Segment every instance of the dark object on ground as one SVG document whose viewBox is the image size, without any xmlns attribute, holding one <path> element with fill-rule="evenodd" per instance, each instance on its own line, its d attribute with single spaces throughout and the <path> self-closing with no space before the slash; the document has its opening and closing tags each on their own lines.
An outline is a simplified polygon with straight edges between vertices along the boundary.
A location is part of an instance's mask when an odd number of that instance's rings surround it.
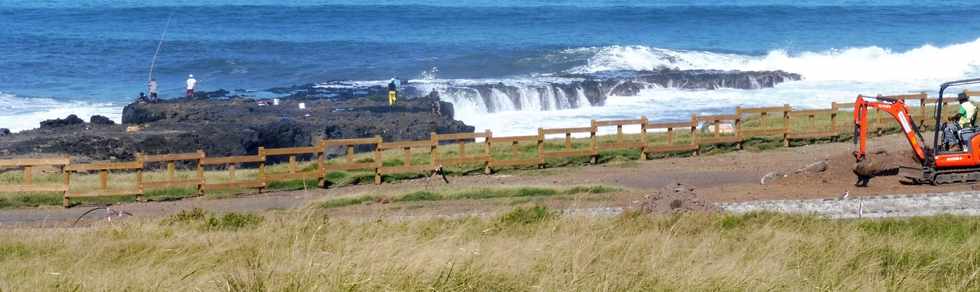
<svg viewBox="0 0 980 292">
<path fill-rule="evenodd" d="M 443 167 L 440 164 L 440 166 L 436 168 L 433 172 L 430 177 L 436 175 L 436 174 L 440 175 L 443 180 L 446 184 L 449 184 L 450 183 L 445 172 Z"/>
<path fill-rule="evenodd" d="M 690 212 L 714 212 L 719 211 L 718 207 L 708 202 L 696 192 L 694 187 L 686 184 L 675 183 L 665 187 L 652 194 L 645 196 L 640 207 L 644 213 L 651 213 L 664 214 Z"/>
<path fill-rule="evenodd" d="M 7 135 L 11 135 L 11 131 L 9 129 L 5 128 L 0 128 L 0 137 L 7 136 Z"/>
<path fill-rule="evenodd" d="M 69 126 L 73 125 L 84 124 L 84 120 L 81 119 L 75 115 L 72 114 L 63 119 L 54 119 L 42 121 L 40 124 L 40 128 L 55 128 Z"/>
<path fill-rule="evenodd" d="M 93 115 L 90 119 L 90 123 L 94 125 L 115 125 L 115 122 L 108 118 L 104 116 L 98 115 Z"/>
<path fill-rule="evenodd" d="M 96 207 L 85 212 L 80 215 L 76 219 L 70 226 L 73 227 L 83 218 L 87 215 L 93 212 L 100 210 L 106 210 L 105 218 L 109 221 L 111 221 L 113 216 L 120 218 L 124 216 L 133 216 L 133 214 L 129 212 L 120 210 L 115 210 L 108 206 L 99 206 L 101 207 Z"/>
</svg>

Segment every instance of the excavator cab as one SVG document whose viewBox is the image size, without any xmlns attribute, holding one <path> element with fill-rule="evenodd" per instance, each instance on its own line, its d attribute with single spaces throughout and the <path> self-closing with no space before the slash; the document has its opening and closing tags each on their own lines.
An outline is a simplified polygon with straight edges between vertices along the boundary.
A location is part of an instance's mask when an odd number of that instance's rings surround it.
<svg viewBox="0 0 980 292">
<path fill-rule="evenodd" d="M 965 91 L 957 96 L 957 102 L 966 106 L 965 108 L 971 109 L 972 113 L 969 120 L 962 127 L 963 119 L 959 113 L 951 117 L 942 126 L 942 143 L 940 143 L 940 151 L 955 152 L 959 151 L 968 152 L 971 147 L 972 139 L 978 131 L 976 127 L 976 106 L 970 102 L 969 92 Z"/>
<path fill-rule="evenodd" d="M 882 172 L 881 162 L 876 162 L 867 156 L 868 109 L 875 108 L 887 113 L 896 119 L 914 152 L 915 159 L 920 165 L 901 166 L 899 170 L 903 183 L 918 184 L 938 184 L 980 181 L 980 134 L 980 130 L 972 126 L 965 129 L 953 129 L 944 126 L 942 118 L 944 94 L 948 88 L 965 86 L 973 84 L 980 84 L 980 78 L 947 82 L 941 85 L 934 115 L 935 123 L 931 148 L 925 143 L 919 128 L 911 117 L 904 100 L 895 98 L 858 96 L 854 108 L 855 133 L 854 138 L 856 149 L 854 153 L 856 161 L 854 172 L 858 176 L 857 186 L 866 186 L 872 177 Z"/>
</svg>

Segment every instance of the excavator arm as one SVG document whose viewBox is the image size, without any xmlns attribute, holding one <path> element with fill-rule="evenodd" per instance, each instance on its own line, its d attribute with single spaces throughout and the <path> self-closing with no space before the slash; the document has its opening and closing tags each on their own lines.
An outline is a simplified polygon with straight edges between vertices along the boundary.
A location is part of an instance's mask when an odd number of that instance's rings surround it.
<svg viewBox="0 0 980 292">
<path fill-rule="evenodd" d="M 875 108 L 887 113 L 896 119 L 907 139 L 915 154 L 917 161 L 922 162 L 926 160 L 926 150 L 922 145 L 922 138 L 917 127 L 914 123 L 903 100 L 883 97 L 867 97 L 858 95 L 854 108 L 854 121 L 855 125 L 854 142 L 857 147 L 853 154 L 859 164 L 867 158 L 868 115 L 868 108 Z"/>
</svg>

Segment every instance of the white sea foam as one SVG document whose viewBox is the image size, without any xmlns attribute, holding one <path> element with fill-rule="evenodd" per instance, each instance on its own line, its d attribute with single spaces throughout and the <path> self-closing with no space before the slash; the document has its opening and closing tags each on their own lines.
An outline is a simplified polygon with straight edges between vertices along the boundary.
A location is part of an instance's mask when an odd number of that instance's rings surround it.
<svg viewBox="0 0 980 292">
<path fill-rule="evenodd" d="M 672 88 L 650 88 L 643 90 L 636 96 L 608 96 L 604 106 L 538 112 L 531 114 L 520 112 L 483 113 L 467 109 L 466 104 L 457 109 L 458 118 L 481 129 L 492 129 L 496 135 L 524 135 L 536 133 L 537 127 L 579 127 L 589 125 L 590 119 L 616 119 L 646 116 L 652 120 L 683 121 L 689 119 L 691 112 L 703 114 L 733 113 L 735 106 L 768 106 L 788 104 L 796 108 L 829 108 L 832 102 L 852 102 L 857 95 L 894 94 L 926 92 L 933 96 L 941 82 L 958 79 L 980 77 L 980 40 L 941 47 L 926 45 L 901 53 L 877 47 L 852 48 L 822 52 L 809 52 L 790 54 L 783 50 L 776 50 L 762 56 L 754 56 L 697 51 L 680 51 L 639 46 L 618 46 L 570 49 L 564 53 L 581 55 L 584 51 L 592 54 L 588 64 L 571 69 L 571 73 L 592 73 L 616 70 L 649 70 L 661 68 L 739 70 L 780 70 L 801 74 L 805 80 L 782 83 L 772 88 L 752 90 L 729 89 L 709 90 L 683 90 Z M 625 129 L 634 132 L 639 129 Z"/>
<path fill-rule="evenodd" d="M 0 113 L 0 128 L 7 128 L 14 132 L 38 128 L 40 122 L 48 119 L 63 118 L 73 113 L 87 122 L 92 115 L 100 115 L 105 116 L 117 122 L 121 122 L 122 107 L 111 103 L 90 103 L 78 101 L 59 101 L 48 98 L 24 98 L 9 94 L 0 93 Z"/>
<path fill-rule="evenodd" d="M 763 56 L 755 56 L 697 51 L 681 51 L 641 46 L 614 46 L 598 48 L 584 48 L 568 50 L 568 54 L 580 54 L 582 50 L 594 51 L 594 55 L 588 60 L 588 64 L 571 69 L 574 73 L 590 73 L 614 70 L 650 70 L 660 68 L 738 70 L 780 70 L 801 74 L 806 81 L 845 81 L 854 82 L 877 81 L 902 81 L 943 80 L 959 78 L 969 74 L 980 74 L 980 39 L 970 42 L 939 47 L 927 44 L 915 49 L 899 52 L 874 46 L 815 52 L 791 54 L 784 50 L 774 50 Z"/>
<path fill-rule="evenodd" d="M 645 116 L 654 121 L 688 121 L 691 113 L 706 114 L 726 114 L 734 113 L 735 106 L 769 106 L 789 104 L 795 108 L 830 108 L 832 102 L 852 102 L 858 94 L 896 94 L 925 91 L 935 94 L 931 84 L 926 87 L 918 87 L 914 84 L 904 83 L 871 82 L 865 83 L 848 83 L 825 81 L 786 82 L 773 88 L 752 90 L 734 89 L 704 90 L 684 90 L 673 88 L 654 88 L 643 90 L 636 96 L 613 96 L 608 98 L 605 105 L 600 107 L 580 108 L 529 113 L 520 111 L 489 113 L 479 113 L 462 109 L 457 111 L 456 118 L 475 126 L 478 130 L 492 129 L 495 135 L 532 135 L 537 133 L 537 128 L 581 127 L 590 125 L 590 119 L 632 119 Z M 625 132 L 639 132 L 639 127 L 626 127 Z M 600 130 L 600 133 L 614 133 L 615 127 Z"/>
</svg>

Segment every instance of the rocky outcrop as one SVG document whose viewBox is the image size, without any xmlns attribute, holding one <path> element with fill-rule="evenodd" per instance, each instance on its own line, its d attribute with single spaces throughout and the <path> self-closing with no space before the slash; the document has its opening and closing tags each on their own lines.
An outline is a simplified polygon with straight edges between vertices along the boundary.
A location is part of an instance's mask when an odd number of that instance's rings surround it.
<svg viewBox="0 0 980 292">
<path fill-rule="evenodd" d="M 191 152 L 201 149 L 214 156 L 254 154 L 260 146 L 273 148 L 307 146 L 317 138 L 337 139 L 381 136 L 387 141 L 428 139 L 431 132 L 444 133 L 473 132 L 474 128 L 453 119 L 451 104 L 438 101 L 436 95 L 401 101 L 394 107 L 389 107 L 386 100 L 379 98 L 359 98 L 342 101 L 322 99 L 283 99 L 277 107 L 260 100 L 233 97 L 221 99 L 185 99 L 152 103 L 133 103 L 124 108 L 122 126 L 99 123 L 74 123 L 75 119 L 60 119 L 55 121 L 71 120 L 71 122 L 52 122 L 41 128 L 22 132 L 0 139 L 0 149 L 6 149 L 11 154 L 64 153 L 96 160 L 131 159 L 139 152 L 154 154 Z M 127 133 L 127 126 L 140 125 L 141 130 Z M 299 103 L 304 103 L 305 109 L 299 109 Z M 441 107 L 434 111 L 433 106 Z"/>
<path fill-rule="evenodd" d="M 98 115 L 93 115 L 90 119 L 90 123 L 94 125 L 113 125 L 116 123 L 115 122 L 108 118 L 104 116 Z"/>
<path fill-rule="evenodd" d="M 84 124 L 86 122 L 73 114 L 72 114 L 63 119 L 52 119 L 43 121 L 39 124 L 41 128 L 57 128 L 74 125 Z"/>
<path fill-rule="evenodd" d="M 11 131 L 9 129 L 5 128 L 0 128 L 0 137 L 6 136 L 11 134 Z"/>
</svg>

